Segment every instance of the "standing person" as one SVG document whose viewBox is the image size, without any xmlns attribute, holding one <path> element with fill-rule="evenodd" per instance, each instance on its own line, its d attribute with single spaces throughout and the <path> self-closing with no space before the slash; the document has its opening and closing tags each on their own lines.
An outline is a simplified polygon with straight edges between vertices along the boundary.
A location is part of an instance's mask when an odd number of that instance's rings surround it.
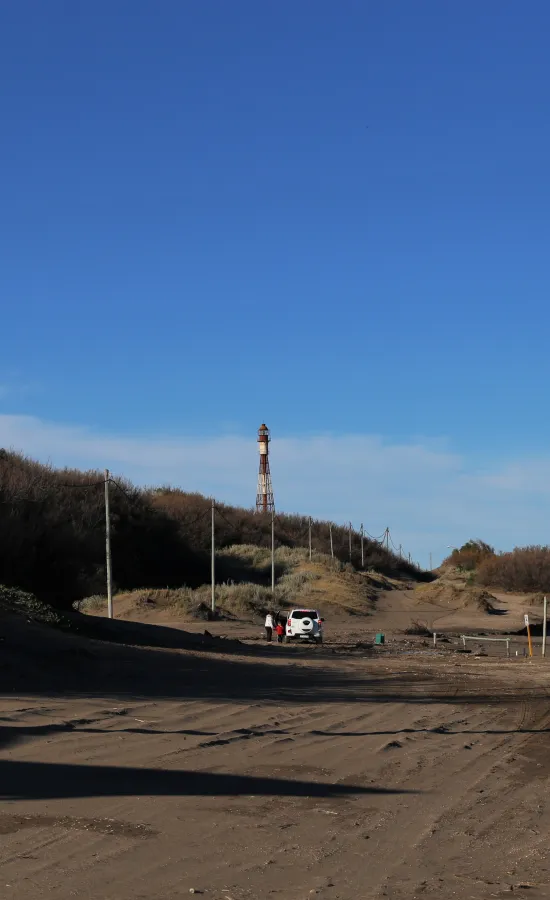
<svg viewBox="0 0 550 900">
<path fill-rule="evenodd" d="M 285 630 L 283 625 L 279 620 L 278 622 L 275 629 L 277 636 L 277 640 L 278 644 L 283 642 L 284 630 Z"/>
<path fill-rule="evenodd" d="M 265 622 L 265 626 L 266 638 L 267 642 L 271 642 L 272 638 L 273 631 L 274 625 L 274 621 L 272 613 L 268 612 L 266 616 Z"/>
</svg>

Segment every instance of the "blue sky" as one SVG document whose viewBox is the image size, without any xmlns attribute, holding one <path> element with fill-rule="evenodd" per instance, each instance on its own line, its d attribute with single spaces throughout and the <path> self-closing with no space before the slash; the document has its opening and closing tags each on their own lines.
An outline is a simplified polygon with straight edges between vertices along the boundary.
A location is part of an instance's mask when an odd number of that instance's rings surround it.
<svg viewBox="0 0 550 900">
<path fill-rule="evenodd" d="M 171 481 L 249 505 L 255 494 L 255 430 L 263 419 L 273 429 L 272 468 L 279 507 L 358 522 L 378 534 L 387 525 L 421 562 L 474 535 L 504 546 L 548 540 L 545 488 L 550 462 L 546 401 L 550 362 L 547 346 L 550 226 L 549 5 L 539 0 L 524 5 L 508 2 L 278 0 L 278 4 L 243 0 L 95 0 L 21 0 L 0 8 L 0 291 L 4 340 L 0 360 L 0 441 L 59 464 L 107 465 L 144 482 Z"/>
</svg>

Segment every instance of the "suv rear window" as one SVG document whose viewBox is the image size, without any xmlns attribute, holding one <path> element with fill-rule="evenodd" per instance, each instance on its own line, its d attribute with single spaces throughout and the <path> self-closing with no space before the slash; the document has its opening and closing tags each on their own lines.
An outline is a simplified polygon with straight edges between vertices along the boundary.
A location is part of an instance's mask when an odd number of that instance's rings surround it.
<svg viewBox="0 0 550 900">
<path fill-rule="evenodd" d="M 317 611 L 313 610 L 293 610 L 291 618 L 294 619 L 301 619 L 308 618 L 315 619 L 319 618 Z"/>
</svg>

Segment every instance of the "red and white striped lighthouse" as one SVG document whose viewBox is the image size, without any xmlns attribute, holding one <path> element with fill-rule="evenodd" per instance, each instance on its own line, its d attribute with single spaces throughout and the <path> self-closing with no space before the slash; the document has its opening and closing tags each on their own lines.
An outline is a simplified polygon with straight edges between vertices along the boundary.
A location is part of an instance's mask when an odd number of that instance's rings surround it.
<svg viewBox="0 0 550 900">
<path fill-rule="evenodd" d="M 258 431 L 258 440 L 260 459 L 256 503 L 256 512 L 260 512 L 265 513 L 274 511 L 275 505 L 269 463 L 269 445 L 270 441 L 269 430 L 265 424 L 262 424 Z"/>
</svg>

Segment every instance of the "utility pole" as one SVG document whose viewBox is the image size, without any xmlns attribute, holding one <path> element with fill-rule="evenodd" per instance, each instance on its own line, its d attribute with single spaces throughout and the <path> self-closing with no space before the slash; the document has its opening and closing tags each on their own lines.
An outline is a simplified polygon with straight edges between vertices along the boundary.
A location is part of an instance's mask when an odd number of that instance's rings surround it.
<svg viewBox="0 0 550 900">
<path fill-rule="evenodd" d="M 430 571 L 434 570 L 433 569 L 432 560 L 432 554 L 431 551 L 429 555 Z"/>
<path fill-rule="evenodd" d="M 334 558 L 333 536 L 332 533 L 332 525 L 333 524 L 329 523 L 329 532 L 330 540 L 331 558 Z"/>
<path fill-rule="evenodd" d="M 212 615 L 214 616 L 216 607 L 215 604 L 215 501 L 212 497 L 211 522 L 211 607 Z"/>
<path fill-rule="evenodd" d="M 112 581 L 111 537 L 110 521 L 109 485 L 110 479 L 109 470 L 105 469 L 105 505 L 106 527 L 106 567 L 107 589 L 108 616 L 111 620 L 113 616 Z"/>
<path fill-rule="evenodd" d="M 311 561 L 312 557 L 312 520 L 310 516 L 309 519 L 309 530 L 308 528 L 309 534 L 309 558 Z"/>
<path fill-rule="evenodd" d="M 389 554 L 389 540 L 390 532 L 389 527 L 386 527 L 385 533 L 386 549 Z"/>
<path fill-rule="evenodd" d="M 364 530 L 363 523 L 361 523 L 361 530 L 360 528 L 361 534 L 361 566 L 364 570 Z"/>
<path fill-rule="evenodd" d="M 403 558 L 402 546 L 400 543 L 399 548 L 399 554 L 400 558 Z"/>
<path fill-rule="evenodd" d="M 411 555 L 409 551 L 408 558 L 409 564 L 411 564 Z"/>
<path fill-rule="evenodd" d="M 349 526 L 349 551 L 350 563 L 352 559 L 352 524 L 350 521 Z"/>
<path fill-rule="evenodd" d="M 542 646 L 542 656 L 544 657 L 546 654 L 546 649 L 547 627 L 547 598 L 548 597 L 544 596 L 543 605 L 543 623 Z"/>
<path fill-rule="evenodd" d="M 276 510 L 272 509 L 271 526 L 271 586 L 272 596 L 274 596 L 275 588 L 275 511 Z"/>
</svg>

